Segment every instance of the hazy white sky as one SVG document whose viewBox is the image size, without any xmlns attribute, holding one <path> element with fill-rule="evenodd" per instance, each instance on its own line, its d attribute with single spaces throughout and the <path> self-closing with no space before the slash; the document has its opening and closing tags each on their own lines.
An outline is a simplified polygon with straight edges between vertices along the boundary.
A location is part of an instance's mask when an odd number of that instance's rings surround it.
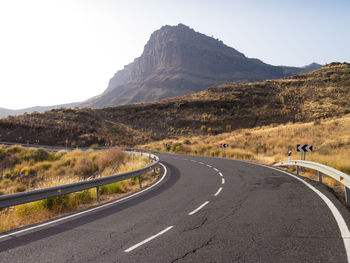
<svg viewBox="0 0 350 263">
<path fill-rule="evenodd" d="M 334 61 L 350 61 L 350 36 L 349 32 L 350 18 L 350 0 L 296 0 L 292 1 L 276 0 L 231 0 L 178 0 L 174 1 L 160 0 L 137 1 L 129 0 L 0 0 L 0 107 L 16 109 L 39 105 L 53 105 L 85 100 L 104 91 L 114 73 L 140 55 L 151 33 L 166 24 L 173 25 L 183 23 L 198 31 L 222 40 L 226 44 L 233 47 L 247 56 L 259 58 L 265 62 L 276 65 L 302 66 L 312 62 L 327 63 Z"/>
</svg>

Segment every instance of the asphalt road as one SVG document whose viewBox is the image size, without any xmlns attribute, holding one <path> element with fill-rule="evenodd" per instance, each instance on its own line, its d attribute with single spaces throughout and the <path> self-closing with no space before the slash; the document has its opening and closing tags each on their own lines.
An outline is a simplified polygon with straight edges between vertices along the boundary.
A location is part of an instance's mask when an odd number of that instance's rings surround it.
<svg viewBox="0 0 350 263">
<path fill-rule="evenodd" d="M 153 188 L 123 201 L 80 215 L 18 233 L 14 231 L 7 236 L 0 236 L 0 262 L 347 262 L 347 255 L 343 239 L 334 215 L 325 202 L 304 183 L 282 172 L 254 164 L 225 159 L 167 154 L 159 154 L 161 161 L 167 168 L 167 174 L 160 183 Z M 334 204 L 348 226 L 350 221 L 350 213 L 326 187 L 315 182 L 309 182 Z"/>
</svg>

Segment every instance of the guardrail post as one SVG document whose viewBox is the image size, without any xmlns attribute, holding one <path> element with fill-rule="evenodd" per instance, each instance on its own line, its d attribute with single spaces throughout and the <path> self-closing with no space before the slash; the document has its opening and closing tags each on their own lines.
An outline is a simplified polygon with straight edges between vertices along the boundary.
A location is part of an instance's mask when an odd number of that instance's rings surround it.
<svg viewBox="0 0 350 263">
<path fill-rule="evenodd" d="M 100 202 L 100 195 L 99 186 L 97 186 L 96 189 L 97 201 Z"/>
<path fill-rule="evenodd" d="M 142 187 L 142 179 L 140 174 L 138 177 L 139 181 L 139 185 L 141 189 Z"/>
<path fill-rule="evenodd" d="M 345 188 L 345 199 L 347 203 L 350 203 L 350 189 L 348 187 L 344 186 Z"/>
<path fill-rule="evenodd" d="M 322 184 L 322 173 L 319 171 L 317 171 L 318 176 L 320 184 L 321 182 Z"/>
<path fill-rule="evenodd" d="M 296 166 L 297 177 L 298 175 L 299 177 L 299 166 Z"/>
</svg>

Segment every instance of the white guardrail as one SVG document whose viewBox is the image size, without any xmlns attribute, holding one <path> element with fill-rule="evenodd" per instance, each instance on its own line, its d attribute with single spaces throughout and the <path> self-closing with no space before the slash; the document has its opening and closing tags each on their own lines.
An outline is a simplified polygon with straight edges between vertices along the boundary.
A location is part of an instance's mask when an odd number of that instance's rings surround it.
<svg viewBox="0 0 350 263">
<path fill-rule="evenodd" d="M 297 170 L 297 176 L 299 176 L 299 167 L 302 167 L 312 169 L 317 171 L 318 172 L 319 182 L 323 183 L 322 182 L 322 174 L 324 174 L 334 179 L 339 182 L 345 186 L 345 198 L 347 203 L 350 203 L 350 176 L 338 170 L 328 166 L 318 163 L 309 161 L 297 160 L 292 160 L 290 161 L 285 161 L 274 164 L 275 167 L 284 166 L 296 166 Z"/>
<path fill-rule="evenodd" d="M 152 162 L 152 164 L 146 166 L 146 167 L 128 172 L 123 173 L 109 176 L 96 178 L 89 180 L 47 188 L 38 189 L 19 193 L 4 195 L 0 195 L 0 209 L 12 206 L 35 201 L 49 198 L 71 193 L 81 191 L 92 188 L 96 188 L 96 197 L 99 202 L 100 200 L 100 191 L 99 187 L 104 185 L 113 183 L 136 177 L 140 178 L 139 179 L 139 184 L 142 189 L 142 184 L 141 175 L 142 175 L 152 170 L 154 176 L 155 174 L 155 168 L 159 166 L 159 160 L 158 156 L 151 154 L 152 151 L 140 149 L 127 149 L 126 153 L 132 155 L 130 156 L 137 155 L 148 157 Z M 133 150 L 142 151 L 146 151 L 150 153 L 136 152 Z"/>
</svg>

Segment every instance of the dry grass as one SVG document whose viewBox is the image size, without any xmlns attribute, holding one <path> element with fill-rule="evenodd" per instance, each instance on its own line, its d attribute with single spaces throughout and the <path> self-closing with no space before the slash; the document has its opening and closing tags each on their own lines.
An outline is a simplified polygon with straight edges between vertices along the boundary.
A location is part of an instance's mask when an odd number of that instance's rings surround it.
<svg viewBox="0 0 350 263">
<path fill-rule="evenodd" d="M 149 164 L 148 158 L 136 157 L 131 157 L 123 153 L 120 149 L 116 148 L 106 151 L 97 152 L 91 151 L 84 152 L 78 151 L 68 153 L 64 152 L 56 153 L 46 152 L 44 160 L 31 161 L 23 157 L 33 152 L 33 149 L 27 149 L 16 146 L 8 148 L 2 147 L 1 150 L 7 152 L 1 163 L 5 169 L 3 172 L 3 178 L 6 173 L 7 178 L 0 180 L 0 188 L 3 193 L 9 193 L 18 192 L 18 189 L 22 191 L 42 188 L 71 183 L 83 180 L 125 172 L 141 168 Z M 30 224 L 39 222 L 91 206 L 96 205 L 96 188 L 83 191 L 47 199 L 3 209 L 0 213 L 0 232 L 9 230 Z M 100 187 L 100 194 L 105 201 L 109 200 L 113 197 L 121 196 L 136 190 L 139 188 L 139 183 L 138 178 L 135 178 Z M 143 185 L 152 183 L 156 178 L 148 174 L 143 176 Z M 15 159 L 18 161 L 12 162 L 8 161 Z"/>
<path fill-rule="evenodd" d="M 166 143 L 171 145 L 169 151 L 186 154 L 194 154 L 207 156 L 220 157 L 224 156 L 220 147 L 220 143 L 227 143 L 231 146 L 226 149 L 226 157 L 245 160 L 256 161 L 270 165 L 276 162 L 287 160 L 287 153 L 289 149 L 293 152 L 292 159 L 300 159 L 300 154 L 296 150 L 296 144 L 312 144 L 314 149 L 314 153 L 307 153 L 306 160 L 318 162 L 332 167 L 350 175 L 350 115 L 341 118 L 325 119 L 321 121 L 306 123 L 289 123 L 285 125 L 272 125 L 248 129 L 242 129 L 214 136 L 210 135 L 187 137 L 183 137 L 176 140 L 165 140 L 151 143 L 140 147 L 144 147 L 166 151 L 164 144 Z M 324 182 L 332 187 L 340 187 L 339 183 L 330 178 L 325 177 Z M 310 172 L 304 175 L 317 180 L 315 173 Z"/>
</svg>

